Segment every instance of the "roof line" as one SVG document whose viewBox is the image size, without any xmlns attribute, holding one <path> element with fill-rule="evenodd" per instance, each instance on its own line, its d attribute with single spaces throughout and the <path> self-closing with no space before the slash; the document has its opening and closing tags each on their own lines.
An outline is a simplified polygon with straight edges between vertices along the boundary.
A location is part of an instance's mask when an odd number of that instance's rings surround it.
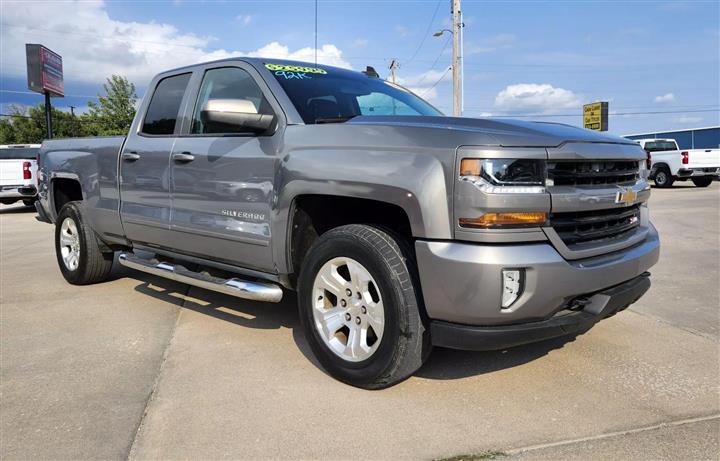
<svg viewBox="0 0 720 461">
<path fill-rule="evenodd" d="M 689 131 L 694 131 L 712 129 L 720 129 L 720 126 L 706 126 L 708 127 L 691 128 L 671 130 L 659 130 L 641 133 L 625 134 L 620 136 L 626 137 L 629 136 L 638 136 L 651 135 L 663 133 L 673 133 Z"/>
</svg>

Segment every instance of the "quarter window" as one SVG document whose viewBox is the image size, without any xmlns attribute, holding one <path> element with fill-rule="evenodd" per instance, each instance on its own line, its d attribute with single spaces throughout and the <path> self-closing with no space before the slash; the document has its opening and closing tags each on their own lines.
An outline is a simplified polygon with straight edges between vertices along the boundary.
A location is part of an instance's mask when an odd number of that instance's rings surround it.
<svg viewBox="0 0 720 461">
<path fill-rule="evenodd" d="M 188 73 L 165 78 L 159 82 L 153 95 L 144 119 L 142 130 L 143 133 L 155 135 L 169 135 L 174 133 L 177 120 L 182 100 L 191 75 L 192 74 Z"/>
<path fill-rule="evenodd" d="M 201 115 L 203 107 L 209 100 L 220 99 L 238 99 L 250 101 L 258 114 L 274 114 L 262 91 L 250 74 L 238 67 L 226 67 L 213 69 L 206 71 L 202 83 L 193 115 L 192 134 L 223 134 L 247 132 L 242 127 L 225 124 L 203 122 Z"/>
</svg>

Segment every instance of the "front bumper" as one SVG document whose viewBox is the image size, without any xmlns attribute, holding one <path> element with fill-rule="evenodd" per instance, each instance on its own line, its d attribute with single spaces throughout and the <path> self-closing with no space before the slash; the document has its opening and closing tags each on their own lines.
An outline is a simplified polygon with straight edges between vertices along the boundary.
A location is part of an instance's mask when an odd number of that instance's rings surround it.
<svg viewBox="0 0 720 461">
<path fill-rule="evenodd" d="M 633 246 L 607 254 L 583 259 L 565 260 L 550 243 L 508 244 L 476 244 L 456 242 L 416 241 L 416 254 L 426 313 L 431 320 L 475 326 L 495 326 L 544 321 L 574 304 L 575 300 L 622 284 L 639 277 L 657 262 L 659 255 L 659 237 L 654 227 L 648 222 L 646 238 Z M 502 308 L 502 269 L 524 269 L 524 289 L 519 298 L 507 309 Z"/>
<path fill-rule="evenodd" d="M 547 320 L 513 325 L 484 327 L 450 323 L 441 321 L 430 321 L 432 345 L 457 349 L 482 351 L 502 349 L 585 331 L 599 321 L 624 309 L 641 297 L 650 287 L 649 273 L 644 273 L 636 278 L 588 297 L 588 303 L 580 310 L 564 311 Z"/>
</svg>

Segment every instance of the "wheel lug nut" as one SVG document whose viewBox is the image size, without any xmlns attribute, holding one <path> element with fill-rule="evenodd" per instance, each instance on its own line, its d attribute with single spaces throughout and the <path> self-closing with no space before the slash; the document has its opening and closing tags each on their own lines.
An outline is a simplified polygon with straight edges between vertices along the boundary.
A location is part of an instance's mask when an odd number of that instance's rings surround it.
<svg viewBox="0 0 720 461">
<path fill-rule="evenodd" d="M 340 303 L 342 307 L 346 307 L 347 303 L 343 298 L 340 302 Z"/>
<path fill-rule="evenodd" d="M 352 296 L 352 291 L 350 289 L 346 289 L 346 295 L 348 296 Z"/>
<path fill-rule="evenodd" d="M 358 299 L 361 299 L 362 296 L 360 292 L 357 292 L 356 294 Z"/>
<path fill-rule="evenodd" d="M 355 323 L 358 324 L 362 323 L 361 322 L 361 321 L 360 317 L 356 317 Z"/>
<path fill-rule="evenodd" d="M 368 313 L 367 312 L 367 308 L 364 306 L 361 307 L 361 312 L 364 314 Z"/>
<path fill-rule="evenodd" d="M 346 321 L 350 321 L 351 319 L 351 315 L 348 313 L 346 313 L 345 316 Z"/>
</svg>

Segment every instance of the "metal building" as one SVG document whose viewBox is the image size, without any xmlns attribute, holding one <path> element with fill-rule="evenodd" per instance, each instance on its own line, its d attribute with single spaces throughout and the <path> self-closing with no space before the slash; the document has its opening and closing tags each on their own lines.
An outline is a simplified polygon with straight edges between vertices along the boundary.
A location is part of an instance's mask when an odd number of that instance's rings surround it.
<svg viewBox="0 0 720 461">
<path fill-rule="evenodd" d="M 666 138 L 675 139 L 680 149 L 697 149 L 720 148 L 720 126 L 715 126 L 711 127 L 707 127 L 678 130 L 622 135 L 628 139 Z"/>
</svg>

